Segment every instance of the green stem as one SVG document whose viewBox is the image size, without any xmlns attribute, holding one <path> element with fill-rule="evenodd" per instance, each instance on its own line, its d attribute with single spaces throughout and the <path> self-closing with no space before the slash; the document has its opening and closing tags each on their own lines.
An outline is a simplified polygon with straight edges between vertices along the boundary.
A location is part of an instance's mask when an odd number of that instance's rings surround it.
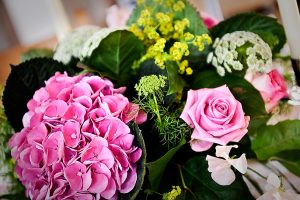
<svg viewBox="0 0 300 200">
<path fill-rule="evenodd" d="M 161 124 L 162 121 L 161 120 L 160 114 L 159 110 L 158 105 L 155 94 L 153 94 L 153 98 L 155 102 L 155 114 L 157 115 L 157 119 L 160 124 Z"/>
<path fill-rule="evenodd" d="M 186 186 L 182 172 L 181 166 L 178 164 L 177 164 L 180 174 L 181 181 L 184 188 L 186 190 L 190 192 L 195 200 L 197 200 L 197 199 L 196 195 L 192 192 L 190 188 Z"/>
</svg>

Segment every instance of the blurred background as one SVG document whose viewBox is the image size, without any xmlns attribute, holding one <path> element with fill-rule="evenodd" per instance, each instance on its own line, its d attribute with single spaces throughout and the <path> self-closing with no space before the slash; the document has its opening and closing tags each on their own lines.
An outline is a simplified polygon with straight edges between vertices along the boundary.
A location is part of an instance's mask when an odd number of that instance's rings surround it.
<svg viewBox="0 0 300 200">
<path fill-rule="evenodd" d="M 93 24 L 102 27 L 111 26 L 107 17 L 108 12 L 122 15 L 120 8 L 123 8 L 129 11 L 133 9 L 135 4 L 135 0 L 71 0 L 4 0 L 0 0 L 0 84 L 5 84 L 10 69 L 9 64 L 17 65 L 20 61 L 20 55 L 24 52 L 33 47 L 54 49 L 58 41 L 62 39 L 67 32 L 79 26 L 87 24 Z M 189 0 L 199 11 L 208 13 L 219 20 L 225 19 L 237 13 L 249 11 L 258 12 L 277 17 L 279 16 L 276 0 L 253 0 L 249 1 L 233 0 Z M 115 9 L 117 5 L 119 9 Z"/>
</svg>

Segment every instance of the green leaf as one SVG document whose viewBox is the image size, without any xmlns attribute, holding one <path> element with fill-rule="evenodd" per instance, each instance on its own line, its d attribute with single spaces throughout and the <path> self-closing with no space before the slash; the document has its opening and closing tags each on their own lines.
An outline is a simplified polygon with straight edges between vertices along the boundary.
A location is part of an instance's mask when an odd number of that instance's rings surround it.
<svg viewBox="0 0 300 200">
<path fill-rule="evenodd" d="M 109 34 L 107 37 L 102 40 L 97 48 L 92 52 L 91 56 L 84 61 L 86 63 L 90 66 L 89 67 L 97 71 L 102 75 L 107 77 L 115 81 L 117 81 L 118 85 L 124 85 L 129 82 L 133 75 L 132 67 L 135 60 L 138 60 L 143 52 L 144 48 L 143 43 L 132 33 L 126 30 L 119 30 Z"/>
<path fill-rule="evenodd" d="M 49 58 L 35 58 L 20 64 L 16 66 L 11 65 L 12 70 L 7 80 L 4 92 L 3 99 L 3 104 L 5 109 L 5 113 L 10 123 L 15 131 L 19 131 L 23 128 L 22 119 L 24 114 L 28 111 L 27 106 L 27 102 L 32 98 L 35 91 L 45 85 L 44 81 L 48 79 L 55 74 L 55 72 L 59 71 L 63 73 L 65 70 L 70 75 L 75 74 L 75 69 L 69 68 L 65 66 L 61 63 Z"/>
<path fill-rule="evenodd" d="M 275 125 L 267 126 L 262 126 L 256 130 L 256 134 L 252 141 L 252 148 L 256 155 L 259 160 L 266 160 L 271 157 L 282 151 L 289 150 L 300 150 L 300 120 L 286 120 Z"/>
<path fill-rule="evenodd" d="M 276 160 L 283 164 L 289 171 L 300 177 L 300 160 L 299 156 L 300 154 L 300 150 L 292 150 L 288 151 L 284 151 L 277 154 L 273 157 L 269 158 L 272 160 Z"/>
<path fill-rule="evenodd" d="M 180 148 L 186 143 L 185 139 L 182 139 L 180 143 L 175 147 L 171 149 L 163 156 L 157 160 L 153 162 L 147 163 L 147 165 L 149 172 L 148 178 L 150 183 L 151 190 L 156 191 L 157 191 L 160 184 L 160 181 L 169 162 Z"/>
<path fill-rule="evenodd" d="M 190 21 L 189 26 L 186 31 L 196 35 L 200 35 L 203 34 L 208 33 L 208 29 L 207 28 L 204 24 L 202 19 L 200 16 L 199 12 L 197 12 L 195 8 L 187 1 L 185 1 L 185 7 L 183 11 L 183 15 L 178 14 L 181 19 L 186 18 Z"/>
<path fill-rule="evenodd" d="M 193 74 L 191 86 L 190 85 L 191 89 L 208 88 L 213 88 L 221 86 L 225 84 L 229 87 L 231 91 L 237 100 L 241 102 L 243 109 L 246 114 L 251 116 L 251 121 L 257 118 L 256 123 L 257 123 L 263 119 L 268 118 L 267 115 L 264 102 L 260 94 L 252 85 L 252 84 L 247 81 L 243 78 L 232 74 L 228 74 L 224 77 L 219 76 L 214 68 L 213 70 L 202 71 L 196 74 Z"/>
<path fill-rule="evenodd" d="M 279 52 L 285 43 L 286 41 L 286 37 L 282 25 L 278 23 L 276 19 L 258 14 L 252 13 L 242 13 L 244 14 L 239 14 L 224 21 L 213 27 L 211 31 L 213 38 L 219 37 L 220 38 L 227 33 L 230 33 L 236 31 L 248 31 L 253 32 L 257 34 L 267 43 L 268 43 L 274 53 Z"/>
<path fill-rule="evenodd" d="M 184 87 L 186 84 L 185 80 L 178 74 L 178 67 L 175 62 L 168 62 L 166 67 L 168 75 L 169 87 L 167 94 L 168 95 L 178 92 L 182 91 Z"/>
<path fill-rule="evenodd" d="M 245 199 L 249 200 L 254 199 L 250 192 L 249 192 L 248 188 L 242 178 L 241 174 L 238 171 L 236 174 L 236 179 L 231 185 L 227 186 L 222 186 L 218 184 L 211 178 L 211 174 L 208 171 L 208 165 L 205 157 L 198 156 L 192 158 L 186 162 L 182 168 L 183 173 L 183 177 L 187 186 L 194 194 L 199 200 L 212 200 L 210 199 L 219 200 L 234 200 Z M 186 192 L 184 199 L 191 200 L 189 199 L 194 199 L 192 194 L 190 192 Z"/>
<path fill-rule="evenodd" d="M 34 58 L 52 58 L 54 53 L 53 50 L 45 48 L 32 48 L 27 51 L 23 53 L 22 52 L 21 58 L 21 62 L 26 62 L 24 61 L 30 60 Z"/>
<path fill-rule="evenodd" d="M 175 14 L 174 19 L 177 20 L 181 20 L 185 18 L 187 18 L 190 22 L 189 26 L 186 31 L 191 33 L 194 34 L 200 35 L 205 33 L 209 33 L 201 18 L 199 13 L 196 10 L 187 0 L 183 0 L 185 7 L 181 12 L 174 12 L 173 8 L 168 6 L 167 0 L 164 0 L 160 3 L 156 2 L 152 0 L 145 0 L 142 4 L 137 6 L 133 11 L 128 21 L 127 20 L 127 25 L 130 25 L 136 23 L 142 11 L 146 8 L 151 8 L 153 18 L 157 12 L 170 13 Z"/>
<path fill-rule="evenodd" d="M 132 191 L 126 194 L 121 194 L 119 197 L 120 200 L 132 200 L 136 199 L 137 196 L 140 191 L 141 191 L 144 180 L 144 179 L 146 172 L 146 167 L 145 165 L 146 161 L 146 157 L 147 153 L 146 152 L 146 148 L 144 140 L 138 125 L 134 124 L 133 126 L 135 138 L 135 145 L 142 149 L 142 155 L 140 159 L 137 164 L 137 179 L 136 184 Z"/>
</svg>

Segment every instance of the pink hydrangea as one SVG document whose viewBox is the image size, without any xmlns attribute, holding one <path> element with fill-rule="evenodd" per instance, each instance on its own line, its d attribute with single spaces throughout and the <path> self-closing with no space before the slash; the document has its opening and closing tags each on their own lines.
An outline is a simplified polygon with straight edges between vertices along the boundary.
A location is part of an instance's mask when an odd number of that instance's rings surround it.
<svg viewBox="0 0 300 200">
<path fill-rule="evenodd" d="M 115 89 L 110 81 L 96 76 L 83 75 L 70 77 L 66 74 L 57 73 L 46 82 L 46 86 L 36 91 L 32 99 L 26 104 L 29 110 L 23 117 L 24 128 L 10 139 L 9 145 L 12 149 L 12 155 L 16 162 L 15 172 L 26 189 L 26 195 L 32 199 L 117 199 L 119 193 L 128 193 L 134 188 L 137 178 L 136 167 L 142 153 L 141 149 L 133 145 L 134 135 L 130 133 L 129 122 L 134 121 L 141 123 L 146 120 L 146 114 L 139 110 L 138 106 L 132 103 L 122 94 L 126 88 Z"/>
</svg>

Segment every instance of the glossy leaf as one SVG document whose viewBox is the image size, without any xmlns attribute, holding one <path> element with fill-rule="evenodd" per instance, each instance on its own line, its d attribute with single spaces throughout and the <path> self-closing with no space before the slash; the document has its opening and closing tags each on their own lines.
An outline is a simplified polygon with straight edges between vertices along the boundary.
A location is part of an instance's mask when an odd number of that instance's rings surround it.
<svg viewBox="0 0 300 200">
<path fill-rule="evenodd" d="M 163 156 L 157 160 L 153 162 L 147 163 L 147 167 L 149 171 L 148 179 L 150 183 L 150 189 L 156 192 L 160 184 L 160 181 L 169 162 L 180 148 L 185 144 L 186 144 L 186 141 L 183 139 L 177 146 L 171 149 Z"/>
<path fill-rule="evenodd" d="M 11 65 L 12 70 L 7 80 L 4 92 L 3 99 L 3 104 L 5 109 L 5 113 L 9 121 L 13 127 L 15 131 L 19 131 L 23 128 L 22 119 L 24 114 L 28 111 L 27 107 L 27 103 L 33 96 L 34 92 L 45 85 L 44 81 L 48 79 L 52 76 L 58 71 L 62 73 L 66 71 L 70 75 L 76 74 L 74 68 L 67 67 L 63 64 L 52 59 L 46 58 L 35 58 L 20 64 L 16 66 Z"/>
<path fill-rule="evenodd" d="M 248 188 L 242 178 L 240 173 L 236 172 L 236 179 L 231 185 L 227 186 L 223 186 L 219 185 L 211 178 L 211 174 L 208 171 L 208 165 L 205 157 L 198 156 L 192 158 L 186 162 L 182 168 L 183 173 L 183 177 L 188 188 L 192 191 L 194 195 L 188 191 L 183 195 L 185 195 L 183 199 L 189 200 L 195 197 L 199 200 L 212 200 L 210 199 L 219 200 L 238 200 L 242 198 L 249 200 L 254 199 L 250 192 L 249 192 Z"/>
<path fill-rule="evenodd" d="M 273 156 L 282 151 L 289 150 L 300 150 L 300 120 L 286 120 L 275 125 L 267 126 L 263 126 L 257 129 L 255 136 L 252 141 L 252 148 L 256 155 L 259 160 L 266 160 Z"/>
<path fill-rule="evenodd" d="M 220 38 L 227 33 L 230 33 L 236 31 L 248 31 L 253 32 L 257 34 L 267 43 L 268 43 L 274 53 L 279 52 L 285 43 L 286 42 L 286 38 L 283 27 L 282 25 L 278 23 L 276 19 L 258 14 L 252 13 L 242 13 L 244 14 L 239 14 L 228 19 L 220 23 L 212 28 L 211 33 L 214 38 L 218 37 Z"/>
<path fill-rule="evenodd" d="M 168 95 L 178 92 L 181 92 L 186 84 L 185 80 L 178 74 L 178 66 L 173 62 L 168 62 L 167 65 L 167 71 L 168 75 L 169 87 L 167 94 Z"/>
<path fill-rule="evenodd" d="M 133 75 L 133 71 L 132 68 L 134 61 L 138 60 L 143 52 L 144 48 L 142 42 L 132 33 L 126 30 L 119 30 L 109 34 L 107 37 L 102 40 L 97 48 L 92 52 L 91 56 L 83 61 L 89 65 L 89 67 L 97 71 L 102 75 L 107 77 L 117 82 L 118 85 L 125 85 L 129 82 Z"/>
</svg>

